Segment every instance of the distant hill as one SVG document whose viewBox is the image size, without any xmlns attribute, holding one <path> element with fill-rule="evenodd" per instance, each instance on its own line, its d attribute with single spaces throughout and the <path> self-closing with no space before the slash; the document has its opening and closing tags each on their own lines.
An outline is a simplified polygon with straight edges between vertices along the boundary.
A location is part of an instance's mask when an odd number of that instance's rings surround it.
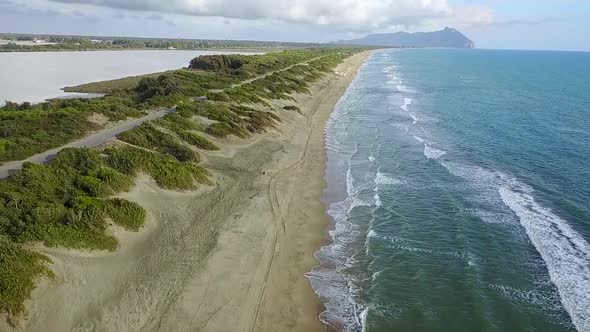
<svg viewBox="0 0 590 332">
<path fill-rule="evenodd" d="M 418 32 L 414 33 L 402 32 L 378 34 L 372 34 L 360 39 L 348 40 L 344 40 L 333 42 L 333 44 L 346 45 L 378 46 L 397 47 L 434 47 L 457 48 L 474 48 L 476 44 L 457 30 L 452 28 L 447 27 L 441 31 L 427 32 Z"/>
</svg>

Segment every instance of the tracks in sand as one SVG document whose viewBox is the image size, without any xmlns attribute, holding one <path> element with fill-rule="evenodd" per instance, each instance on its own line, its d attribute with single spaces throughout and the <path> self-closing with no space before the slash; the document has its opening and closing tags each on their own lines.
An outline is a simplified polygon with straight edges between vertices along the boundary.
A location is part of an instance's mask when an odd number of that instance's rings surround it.
<svg viewBox="0 0 590 332">
<path fill-rule="evenodd" d="M 281 229 L 285 236 L 287 232 L 287 227 L 284 216 L 281 211 L 280 204 L 277 193 L 277 182 L 283 177 L 299 169 L 305 162 L 309 149 L 309 144 L 313 135 L 314 131 L 312 120 L 329 89 L 324 89 L 316 99 L 306 117 L 306 124 L 309 130 L 303 152 L 298 160 L 286 167 L 276 172 L 270 176 L 267 187 L 267 196 L 271 210 L 273 221 L 274 230 L 273 235 L 273 249 L 268 261 L 264 277 L 263 285 L 260 292 L 256 307 L 254 312 L 250 330 L 251 332 L 256 331 L 256 326 L 266 291 L 267 286 L 270 273 L 272 270 L 274 260 L 278 253 L 277 244 Z M 333 78 L 326 82 L 329 84 Z"/>
</svg>

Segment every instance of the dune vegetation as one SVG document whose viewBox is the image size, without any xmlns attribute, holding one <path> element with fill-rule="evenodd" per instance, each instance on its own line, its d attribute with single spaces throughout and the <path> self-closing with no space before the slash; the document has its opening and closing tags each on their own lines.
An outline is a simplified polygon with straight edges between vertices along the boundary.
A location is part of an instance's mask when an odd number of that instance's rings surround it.
<svg viewBox="0 0 590 332">
<path fill-rule="evenodd" d="M 84 89 L 96 88 L 107 95 L 96 99 L 57 100 L 35 105 L 9 103 L 0 109 L 0 161 L 22 159 L 39 152 L 57 147 L 105 126 L 88 120 L 92 114 L 103 114 L 110 122 L 138 117 L 157 107 L 175 107 L 177 111 L 123 133 L 118 137 L 121 143 L 97 149 L 64 148 L 50 163 L 42 165 L 27 163 L 22 170 L 0 181 L 0 311 L 15 315 L 23 311 L 23 301 L 29 297 L 39 276 L 52 277 L 49 258 L 32 250 L 30 244 L 94 250 L 115 250 L 119 245 L 109 228 L 114 225 L 133 231 L 140 230 L 147 214 L 141 206 L 116 196 L 133 188 L 135 177 L 140 173 L 148 174 L 162 188 L 173 190 L 194 190 L 200 185 L 211 185 L 210 173 L 199 164 L 201 152 L 220 150 L 213 140 L 232 135 L 243 138 L 265 131 L 281 121 L 276 110 L 268 102 L 274 99 L 293 100 L 292 93 L 308 93 L 310 84 L 319 79 L 359 49 L 323 48 L 325 49 L 293 50 L 263 55 L 202 56 L 190 62 L 189 68 L 152 75 L 128 81 L 130 85 L 122 87 L 121 80 L 110 86 L 109 82 L 86 85 Z M 207 96 L 208 100 L 194 100 L 201 96 Z M 286 110 L 299 110 L 293 104 Z"/>
</svg>

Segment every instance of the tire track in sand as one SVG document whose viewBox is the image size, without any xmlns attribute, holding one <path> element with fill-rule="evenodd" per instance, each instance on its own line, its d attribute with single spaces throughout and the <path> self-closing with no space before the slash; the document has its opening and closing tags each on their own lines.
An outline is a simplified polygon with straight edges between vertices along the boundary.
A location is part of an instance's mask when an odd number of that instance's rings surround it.
<svg viewBox="0 0 590 332">
<path fill-rule="evenodd" d="M 278 180 L 282 177 L 296 170 L 302 166 L 306 159 L 309 149 L 309 144 L 314 133 L 312 121 L 313 117 L 317 111 L 329 89 L 327 87 L 335 77 L 331 77 L 327 82 L 326 86 L 321 94 L 316 98 L 314 103 L 311 108 L 310 112 L 306 116 L 306 124 L 309 130 L 305 145 L 304 150 L 299 159 L 289 166 L 274 173 L 270 178 L 267 187 L 267 197 L 269 202 L 274 223 L 273 241 L 273 249 L 268 261 L 263 283 L 254 314 L 250 330 L 251 332 L 255 331 L 260 311 L 266 290 L 269 277 L 275 257 L 277 253 L 277 245 L 280 227 L 286 235 L 287 230 L 285 220 L 282 214 L 276 188 Z"/>
</svg>

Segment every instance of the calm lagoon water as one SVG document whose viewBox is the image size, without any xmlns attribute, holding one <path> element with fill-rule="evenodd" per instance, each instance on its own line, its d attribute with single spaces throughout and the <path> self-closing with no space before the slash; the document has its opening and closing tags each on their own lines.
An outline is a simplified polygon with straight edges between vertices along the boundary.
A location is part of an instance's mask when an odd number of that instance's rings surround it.
<svg viewBox="0 0 590 332">
<path fill-rule="evenodd" d="M 153 50 L 135 50 L 129 51 L 50 52 L 28 53 L 0 53 L 0 106 L 7 100 L 15 102 L 41 102 L 49 98 L 71 95 L 60 90 L 66 86 L 71 86 L 86 83 L 175 69 L 188 66 L 190 60 L 196 56 L 210 54 L 231 54 L 237 52 L 205 51 Z"/>
<path fill-rule="evenodd" d="M 309 274 L 311 282 L 327 308 L 320 318 L 343 331 L 544 331 L 590 331 L 590 53 L 407 49 L 378 51 L 366 62 L 331 116 L 326 128 L 328 154 L 326 203 L 336 227 L 330 232 L 333 242 L 315 254 L 323 264 Z"/>
</svg>

